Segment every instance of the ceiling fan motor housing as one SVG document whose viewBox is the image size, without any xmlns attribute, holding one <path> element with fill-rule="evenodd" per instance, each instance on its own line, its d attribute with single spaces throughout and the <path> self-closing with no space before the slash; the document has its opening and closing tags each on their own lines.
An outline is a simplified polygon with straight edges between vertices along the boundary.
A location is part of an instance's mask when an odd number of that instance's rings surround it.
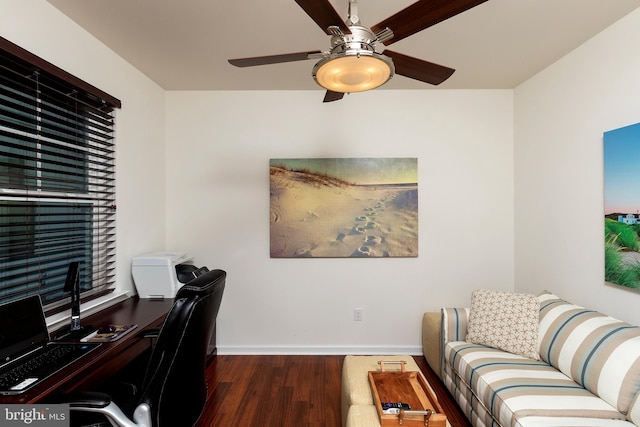
<svg viewBox="0 0 640 427">
<path fill-rule="evenodd" d="M 374 52 L 377 39 L 376 35 L 368 28 L 354 25 L 349 27 L 351 34 L 344 34 L 336 26 L 336 30 L 332 31 L 333 35 L 331 39 L 331 53 L 338 53 L 349 50 L 364 50 Z"/>
</svg>

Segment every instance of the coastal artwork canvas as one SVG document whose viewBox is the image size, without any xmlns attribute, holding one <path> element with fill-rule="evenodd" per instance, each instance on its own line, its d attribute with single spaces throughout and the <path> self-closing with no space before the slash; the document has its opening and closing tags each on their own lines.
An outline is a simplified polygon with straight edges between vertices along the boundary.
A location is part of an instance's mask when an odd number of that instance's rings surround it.
<svg viewBox="0 0 640 427">
<path fill-rule="evenodd" d="M 605 245 L 605 282 L 633 289 L 640 289 L 640 123 L 604 133 L 604 185 L 605 231 L 604 235 Z"/>
<path fill-rule="evenodd" d="M 310 158 L 306 159 L 270 159 L 270 254 L 272 258 L 280 258 L 391 257 L 418 257 L 418 181 L 417 158 Z"/>
</svg>

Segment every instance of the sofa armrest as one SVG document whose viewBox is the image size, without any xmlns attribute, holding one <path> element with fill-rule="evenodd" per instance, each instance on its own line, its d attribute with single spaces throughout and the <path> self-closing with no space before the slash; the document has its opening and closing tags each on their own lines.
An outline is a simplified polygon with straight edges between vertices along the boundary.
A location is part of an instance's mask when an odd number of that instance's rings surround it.
<svg viewBox="0 0 640 427">
<path fill-rule="evenodd" d="M 426 312 L 423 316 L 422 341 L 424 357 L 429 365 L 436 374 L 440 377 L 441 351 L 442 351 L 441 344 L 441 312 Z"/>
<path fill-rule="evenodd" d="M 463 341 L 466 339 L 470 308 L 442 308 L 441 312 L 442 314 L 442 343 L 443 349 L 445 344 L 452 341 Z"/>
<path fill-rule="evenodd" d="M 440 357 L 440 365 L 442 368 L 444 361 L 444 350 L 448 342 L 457 341 L 464 341 L 467 337 L 467 326 L 469 323 L 469 308 L 464 307 L 460 308 L 445 307 L 441 310 L 442 314 L 442 320 L 440 326 L 440 346 L 441 350 Z"/>
<path fill-rule="evenodd" d="M 423 316 L 423 329 L 422 334 L 423 354 L 429 365 L 436 374 L 442 379 L 441 369 L 443 361 L 443 353 L 446 343 L 453 341 L 462 341 L 466 338 L 469 313 L 469 308 L 442 308 L 440 312 L 426 312 Z"/>
</svg>

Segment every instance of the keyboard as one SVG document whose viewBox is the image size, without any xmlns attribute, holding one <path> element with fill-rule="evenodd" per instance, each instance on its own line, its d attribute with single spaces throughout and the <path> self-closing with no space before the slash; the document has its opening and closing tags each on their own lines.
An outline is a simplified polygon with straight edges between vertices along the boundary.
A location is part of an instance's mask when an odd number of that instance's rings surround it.
<svg viewBox="0 0 640 427">
<path fill-rule="evenodd" d="M 40 354 L 30 356 L 25 360 L 18 361 L 15 365 L 10 367 L 7 371 L 0 374 L 0 392 L 21 392 L 52 375 L 75 361 L 97 347 L 97 345 L 83 344 L 58 344 L 45 347 Z"/>
</svg>

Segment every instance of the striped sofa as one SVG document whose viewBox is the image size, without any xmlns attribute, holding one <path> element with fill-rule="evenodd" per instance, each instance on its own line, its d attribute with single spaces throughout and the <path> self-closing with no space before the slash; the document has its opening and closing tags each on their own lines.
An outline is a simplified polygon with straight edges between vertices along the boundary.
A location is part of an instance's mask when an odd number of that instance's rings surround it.
<svg viewBox="0 0 640 427">
<path fill-rule="evenodd" d="M 474 427 L 494 426 L 509 427 L 601 426 L 606 427 L 640 426 L 640 328 L 563 300 L 547 291 L 538 296 L 540 303 L 539 337 L 538 341 L 540 361 L 465 341 L 470 311 L 466 308 L 443 308 L 440 313 L 425 313 L 423 324 L 423 348 L 428 362 L 442 380 Z"/>
</svg>

